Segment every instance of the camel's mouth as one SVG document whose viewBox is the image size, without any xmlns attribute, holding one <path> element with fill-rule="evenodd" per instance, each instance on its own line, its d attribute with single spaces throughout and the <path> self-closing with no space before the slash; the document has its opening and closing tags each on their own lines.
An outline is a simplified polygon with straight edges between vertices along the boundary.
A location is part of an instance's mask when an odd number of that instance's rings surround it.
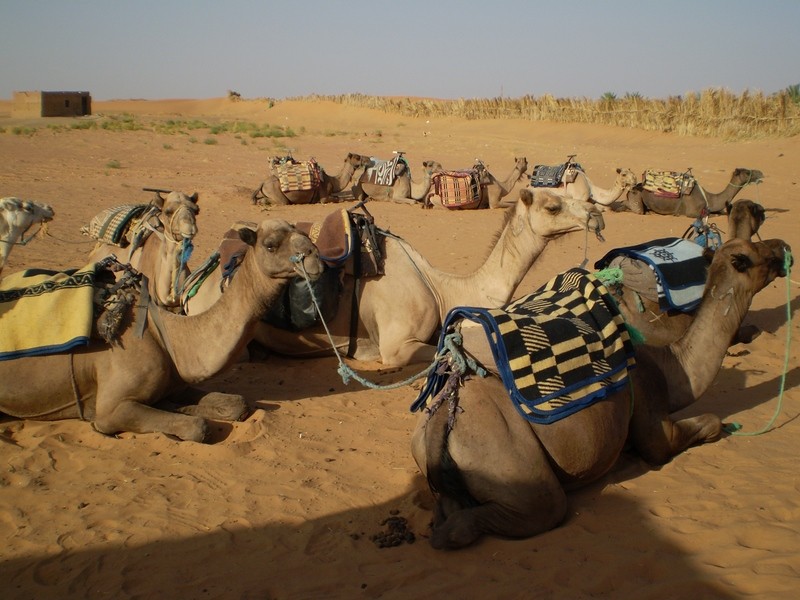
<svg viewBox="0 0 800 600">
<path fill-rule="evenodd" d="M 601 213 L 597 212 L 596 213 L 592 212 L 589 216 L 587 223 L 587 229 L 593 232 L 596 236 L 599 241 L 606 242 L 601 232 L 605 227 L 604 220 Z"/>
</svg>

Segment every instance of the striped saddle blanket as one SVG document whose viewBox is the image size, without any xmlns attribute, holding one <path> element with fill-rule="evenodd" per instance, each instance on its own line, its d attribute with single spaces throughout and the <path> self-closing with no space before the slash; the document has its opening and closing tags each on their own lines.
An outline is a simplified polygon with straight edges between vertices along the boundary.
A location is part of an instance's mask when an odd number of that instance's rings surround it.
<svg viewBox="0 0 800 600">
<path fill-rule="evenodd" d="M 432 179 L 431 194 L 439 196 L 444 207 L 455 210 L 464 209 L 474 209 L 479 206 L 481 199 L 480 173 L 474 169 L 457 171 L 447 171 L 434 174 Z"/>
<path fill-rule="evenodd" d="M 479 324 L 483 330 L 498 372 L 514 404 L 523 417 L 534 423 L 547 424 L 564 418 L 606 397 L 628 383 L 629 370 L 635 366 L 633 346 L 623 319 L 608 291 L 599 279 L 581 269 L 573 269 L 559 275 L 535 292 L 499 309 L 460 307 L 451 310 L 446 318 L 439 344 L 439 352 L 443 350 L 445 337 L 463 320 Z M 450 374 L 434 372 L 429 377 L 411 410 L 419 410 L 443 388 Z M 465 343 L 464 351 L 471 352 Z"/>
<path fill-rule="evenodd" d="M 689 312 L 695 309 L 702 299 L 707 277 L 708 260 L 704 257 L 704 248 L 692 241 L 681 238 L 663 238 L 632 246 L 614 249 L 594 264 L 596 269 L 604 269 L 614 265 L 618 257 L 627 257 L 644 264 L 652 270 L 655 277 L 657 298 L 662 311 L 676 310 L 680 312 Z M 647 290 L 641 290 L 642 295 L 648 297 Z"/>
<path fill-rule="evenodd" d="M 152 204 L 138 204 L 136 205 L 121 205 L 107 209 L 93 217 L 89 224 L 81 228 L 81 233 L 96 239 L 100 242 L 121 247 L 127 247 L 131 243 L 139 225 L 143 222 L 152 214 L 160 210 Z"/>
<path fill-rule="evenodd" d="M 280 187 L 283 192 L 298 191 L 311 191 L 316 190 L 320 187 L 322 179 L 321 168 L 313 157 L 307 161 L 298 161 L 290 157 L 283 157 L 278 159 L 272 159 L 271 164 L 272 174 L 278 179 Z"/>
<path fill-rule="evenodd" d="M 551 188 L 560 186 L 562 182 L 571 183 L 576 179 L 578 171 L 583 171 L 582 167 L 577 163 L 571 162 L 553 166 L 543 165 L 535 165 L 530 176 L 530 187 L 547 187 Z"/>
<path fill-rule="evenodd" d="M 400 155 L 396 155 L 391 159 L 387 161 L 378 160 L 371 157 L 372 165 L 366 168 L 365 173 L 367 182 L 378 185 L 389 186 L 393 185 L 396 178 L 407 172 L 410 174 L 410 168 L 406 159 Z"/>
<path fill-rule="evenodd" d="M 690 171 L 680 173 L 680 172 L 661 170 L 647 170 L 642 174 L 643 188 L 659 196 L 674 198 L 678 198 L 683 195 L 690 194 L 694 187 L 696 180 Z"/>
</svg>

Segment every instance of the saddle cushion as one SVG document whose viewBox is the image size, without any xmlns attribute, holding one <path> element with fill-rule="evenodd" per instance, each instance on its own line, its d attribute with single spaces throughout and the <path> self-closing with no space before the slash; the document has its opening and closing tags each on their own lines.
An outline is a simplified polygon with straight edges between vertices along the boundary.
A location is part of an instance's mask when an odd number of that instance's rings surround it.
<svg viewBox="0 0 800 600">
<path fill-rule="evenodd" d="M 595 277 L 580 269 L 572 269 L 556 277 L 538 290 L 500 309 L 460 307 L 454 309 L 447 315 L 439 345 L 439 352 L 443 349 L 446 336 L 462 321 L 471 321 L 482 326 L 485 339 L 490 346 L 494 365 L 488 365 L 497 371 L 520 414 L 532 422 L 546 424 L 566 417 L 598 401 L 627 384 L 629 370 L 635 366 L 633 346 L 623 319 L 605 286 Z M 428 380 L 411 410 L 416 411 L 424 405 L 428 397 L 440 392 L 448 376 L 434 372 Z M 464 341 L 463 350 L 472 355 L 472 347 Z"/>
<path fill-rule="evenodd" d="M 432 178 L 431 194 L 439 196 L 444 207 L 455 210 L 464 209 L 474 209 L 478 207 L 481 199 L 480 195 L 481 189 L 478 171 L 472 169 L 460 171 L 447 171 L 434 174 Z"/>
<path fill-rule="evenodd" d="M 80 345 L 88 344 L 92 333 L 94 309 L 93 305 L 96 262 L 79 269 L 60 272 L 31 269 L 4 277 L 0 290 L 0 360 L 6 360 L 62 352 Z"/>
<path fill-rule="evenodd" d="M 616 256 L 626 256 L 646 264 L 652 269 L 655 275 L 657 295 L 661 311 L 676 310 L 682 312 L 689 312 L 695 309 L 702 299 L 707 275 L 708 260 L 704 256 L 704 248 L 693 242 L 682 238 L 662 238 L 633 246 L 613 249 L 593 265 L 598 269 L 604 269 L 609 267 Z"/>
<path fill-rule="evenodd" d="M 680 173 L 680 172 L 660 170 L 646 170 L 642 175 L 643 188 L 653 193 L 658 196 L 674 198 L 678 198 L 684 195 L 691 193 L 695 184 L 695 177 L 689 172 Z"/>
<path fill-rule="evenodd" d="M 133 229 L 136 222 L 141 221 L 148 208 L 153 205 L 142 204 L 138 205 L 122 205 L 107 209 L 93 217 L 89 224 L 81 228 L 82 233 L 96 239 L 100 242 L 122 247 L 126 247 L 130 241 L 129 230 Z"/>
<path fill-rule="evenodd" d="M 535 165 L 530 176 L 530 187 L 547 187 L 551 188 L 560 186 L 568 167 L 577 174 L 577 171 L 583 171 L 582 167 L 577 163 L 561 163 L 563 164 L 553 166 L 543 165 Z M 574 176 L 571 180 L 574 181 Z"/>
<path fill-rule="evenodd" d="M 398 155 L 387 161 L 378 160 L 374 158 L 371 159 L 373 164 L 365 169 L 366 181 L 373 184 L 387 186 L 392 186 L 398 174 L 409 172 L 410 176 L 410 169 L 406 159 Z M 399 164 L 402 168 L 397 168 Z"/>
<path fill-rule="evenodd" d="M 280 188 L 283 192 L 300 191 L 313 191 L 320 187 L 322 179 L 321 170 L 317 162 L 313 158 L 307 161 L 286 160 L 273 162 L 271 167 L 273 173 L 279 181 Z"/>
</svg>

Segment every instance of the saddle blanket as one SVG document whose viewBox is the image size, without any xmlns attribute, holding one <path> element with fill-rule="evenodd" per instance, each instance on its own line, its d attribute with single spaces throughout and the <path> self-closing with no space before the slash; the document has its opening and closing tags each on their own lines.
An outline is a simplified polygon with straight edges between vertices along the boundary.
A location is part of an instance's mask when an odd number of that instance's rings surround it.
<svg viewBox="0 0 800 600">
<path fill-rule="evenodd" d="M 137 205 L 123 205 L 107 209 L 93 217 L 89 224 L 80 229 L 83 234 L 94 238 L 103 243 L 124 247 L 129 244 L 130 240 L 127 235 L 128 231 L 133 227 L 135 222 L 141 221 L 148 208 L 153 205 L 145 204 Z"/>
<path fill-rule="evenodd" d="M 530 176 L 530 187 L 558 187 L 562 184 L 562 180 L 568 167 L 576 173 L 583 170 L 579 163 L 564 163 L 554 166 L 540 165 L 535 165 Z M 572 181 L 575 181 L 573 176 Z"/>
<path fill-rule="evenodd" d="M 643 174 L 642 179 L 644 189 L 652 192 L 656 195 L 665 197 L 676 198 L 691 193 L 696 181 L 693 175 L 689 171 L 682 173 L 673 171 L 657 170 L 646 170 Z"/>
<path fill-rule="evenodd" d="M 441 352 L 446 335 L 462 320 L 466 319 L 482 326 L 503 383 L 520 414 L 531 422 L 545 424 L 562 419 L 604 398 L 628 384 L 629 370 L 635 366 L 633 346 L 623 319 L 605 286 L 594 276 L 581 269 L 573 269 L 559 275 L 535 292 L 499 309 L 460 307 L 451 310 L 446 318 L 439 344 Z M 443 387 L 448 376 L 434 372 L 429 377 L 420 395 L 410 409 L 416 411 L 423 407 L 429 396 L 435 396 Z"/>
<path fill-rule="evenodd" d="M 704 291 L 707 274 L 708 260 L 703 256 L 704 248 L 693 242 L 682 238 L 662 238 L 633 246 L 615 249 L 609 252 L 594 265 L 597 270 L 607 268 L 616 256 L 626 256 L 646 263 L 654 271 L 656 282 L 656 290 L 661 311 L 676 310 L 682 312 L 689 312 L 695 309 L 700 302 Z"/>
<path fill-rule="evenodd" d="M 371 160 L 373 164 L 366 168 L 365 174 L 368 182 L 378 185 L 392 186 L 397 176 L 407 171 L 410 173 L 408 163 L 406 159 L 399 155 L 398 155 L 387 161 L 382 161 L 372 157 Z"/>
<path fill-rule="evenodd" d="M 434 174 L 432 180 L 431 193 L 440 197 L 443 206 L 453 210 L 478 208 L 481 198 L 481 189 L 479 175 L 477 169 L 458 171 L 447 171 Z"/>
<path fill-rule="evenodd" d="M 60 272 L 31 269 L 5 277 L 0 288 L 0 360 L 9 360 L 27 356 L 34 356 L 62 352 L 88 343 L 92 332 L 95 273 L 96 263 L 92 263 L 80 269 Z"/>
<path fill-rule="evenodd" d="M 277 161 L 273 160 L 271 168 L 273 173 L 279 181 L 280 188 L 283 192 L 298 191 L 312 191 L 318 189 L 322 180 L 321 170 L 319 165 L 313 158 L 307 161 L 297 161 L 290 158 Z"/>
</svg>

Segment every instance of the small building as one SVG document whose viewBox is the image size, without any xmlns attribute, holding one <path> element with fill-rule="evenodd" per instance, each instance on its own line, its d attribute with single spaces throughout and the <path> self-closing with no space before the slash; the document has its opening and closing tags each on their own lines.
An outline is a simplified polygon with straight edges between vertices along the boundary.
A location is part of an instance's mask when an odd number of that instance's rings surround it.
<svg viewBox="0 0 800 600">
<path fill-rule="evenodd" d="M 12 108 L 12 117 L 19 118 L 64 116 L 69 117 L 91 115 L 91 96 L 89 92 L 79 91 L 14 91 L 13 95 Z"/>
</svg>

